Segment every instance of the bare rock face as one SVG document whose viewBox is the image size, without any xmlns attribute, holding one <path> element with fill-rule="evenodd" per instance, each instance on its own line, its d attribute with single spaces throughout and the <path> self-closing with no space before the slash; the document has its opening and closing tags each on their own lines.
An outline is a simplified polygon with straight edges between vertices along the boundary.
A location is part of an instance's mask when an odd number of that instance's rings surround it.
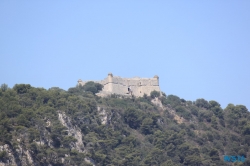
<svg viewBox="0 0 250 166">
<path fill-rule="evenodd" d="M 14 158 L 13 152 L 9 146 L 10 145 L 4 144 L 6 145 L 1 145 L 0 148 L 0 153 L 4 153 L 7 155 L 5 156 L 9 158 L 5 159 L 5 162 L 0 162 L 0 166 L 14 165 L 18 165 L 17 164 L 15 160 L 15 156 Z"/>
<path fill-rule="evenodd" d="M 22 165 L 27 165 L 27 162 L 28 164 L 33 166 L 34 164 L 33 165 L 34 162 L 29 151 L 27 150 L 23 150 L 24 157 L 25 155 L 23 162 L 22 160 Z"/>
<path fill-rule="evenodd" d="M 86 151 L 84 149 L 84 145 L 82 141 L 83 136 L 80 129 L 77 127 L 72 125 L 71 120 L 64 112 L 60 111 L 58 111 L 58 114 L 59 120 L 63 126 L 65 126 L 68 130 L 68 134 L 69 136 L 73 136 L 77 141 L 76 143 L 72 145 L 72 148 L 78 151 L 78 152 L 82 152 L 85 153 Z M 86 159 L 85 157 L 85 161 L 88 163 L 94 165 L 92 166 L 96 166 L 95 165 L 94 159 L 93 161 L 92 159 L 87 157 Z M 62 158 L 62 163 L 64 162 L 64 158 Z"/>
<path fill-rule="evenodd" d="M 152 99 L 151 102 L 158 107 L 163 108 L 163 105 L 160 99 L 156 97 L 157 98 Z"/>
<path fill-rule="evenodd" d="M 0 146 L 0 153 L 5 153 L 5 158 L 4 156 L 3 162 L 0 162 L 0 166 L 19 165 L 27 165 L 34 166 L 34 162 L 30 153 L 26 148 L 24 148 L 20 145 L 16 146 L 14 151 L 8 144 L 7 144 Z"/>
<path fill-rule="evenodd" d="M 184 119 L 178 115 L 176 114 L 175 110 L 172 109 L 171 106 L 168 108 L 170 114 L 172 115 L 178 124 L 180 124 L 184 122 Z M 164 110 L 167 108 L 165 107 L 164 107 L 160 99 L 156 97 L 157 98 L 152 99 L 151 102 L 158 107 L 162 108 Z"/>
<path fill-rule="evenodd" d="M 101 121 L 102 124 L 107 124 L 108 116 L 106 111 L 104 111 L 106 110 L 100 107 L 97 107 L 97 111 L 98 110 Z"/>
<path fill-rule="evenodd" d="M 81 131 L 78 127 L 72 125 L 71 121 L 69 117 L 65 115 L 65 113 L 61 111 L 58 111 L 58 114 L 59 120 L 63 126 L 65 126 L 68 130 L 68 135 L 73 137 L 78 141 L 72 145 L 72 148 L 77 150 L 79 152 L 84 152 L 84 145 L 82 141 L 82 136 L 83 138 Z"/>
</svg>

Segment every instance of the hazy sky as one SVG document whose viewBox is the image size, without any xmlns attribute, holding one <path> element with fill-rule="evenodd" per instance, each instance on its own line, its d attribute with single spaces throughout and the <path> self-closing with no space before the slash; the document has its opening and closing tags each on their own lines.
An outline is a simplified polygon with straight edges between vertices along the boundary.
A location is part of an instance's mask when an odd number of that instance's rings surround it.
<svg viewBox="0 0 250 166">
<path fill-rule="evenodd" d="M 232 0 L 191 1 L 139 1 L 108 1 L 43 1 L 18 1 L 0 0 L 0 67 L 1 73 L 0 84 L 5 83 L 12 87 L 17 83 L 28 83 L 35 87 L 59 87 L 66 90 L 76 85 L 78 79 L 87 80 L 100 80 L 105 78 L 109 72 L 122 77 L 152 77 L 157 74 L 160 78 L 160 87 L 167 95 L 173 94 L 185 99 L 194 101 L 198 98 L 203 98 L 207 100 L 216 100 L 225 108 L 229 103 L 246 105 L 250 111 L 250 0 Z"/>
</svg>

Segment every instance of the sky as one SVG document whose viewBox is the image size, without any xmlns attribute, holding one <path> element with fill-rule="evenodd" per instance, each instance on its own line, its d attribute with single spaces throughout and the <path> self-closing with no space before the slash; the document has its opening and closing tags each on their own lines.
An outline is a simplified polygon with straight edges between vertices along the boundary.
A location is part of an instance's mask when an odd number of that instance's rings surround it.
<svg viewBox="0 0 250 166">
<path fill-rule="evenodd" d="M 201 1 L 197 0 L 185 1 L 154 1 L 142 0 L 134 1 L 130 0 L 122 1 L 109 0 L 103 1 L 84 1 L 80 0 L 70 1 L 54 0 L 33 1 L 29 0 L 18 1 L 0 0 L 0 84 L 5 83 L 10 87 L 20 83 L 30 84 L 35 87 L 43 87 L 47 89 L 53 87 L 59 87 L 66 90 L 77 85 L 77 79 L 88 80 L 103 80 L 111 71 L 113 75 L 127 78 L 136 76 L 146 78 L 151 78 L 155 75 L 159 76 L 161 90 L 168 95 L 172 94 L 188 100 L 194 101 L 199 98 L 218 101 L 224 109 L 230 103 L 237 105 L 245 105 L 250 111 L 250 0 L 237 1 L 233 0 L 221 0 Z"/>
</svg>

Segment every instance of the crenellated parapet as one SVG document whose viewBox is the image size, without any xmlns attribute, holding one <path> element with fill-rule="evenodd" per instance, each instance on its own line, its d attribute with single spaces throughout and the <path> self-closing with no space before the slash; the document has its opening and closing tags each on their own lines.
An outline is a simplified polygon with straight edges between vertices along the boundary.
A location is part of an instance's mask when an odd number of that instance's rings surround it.
<svg viewBox="0 0 250 166">
<path fill-rule="evenodd" d="M 94 81 L 94 82 L 102 84 L 104 87 L 102 91 L 99 93 L 103 96 L 105 96 L 107 94 L 114 94 L 127 95 L 132 93 L 135 96 L 142 96 L 145 94 L 150 95 L 151 92 L 155 90 L 158 91 L 160 91 L 159 82 L 159 78 L 157 75 L 152 78 L 142 78 L 138 77 L 130 78 L 124 78 L 117 76 L 113 76 L 113 74 L 109 72 L 108 77 L 107 76 L 104 80 L 98 81 Z M 84 85 L 87 81 L 78 80 L 78 84 L 80 85 Z"/>
</svg>

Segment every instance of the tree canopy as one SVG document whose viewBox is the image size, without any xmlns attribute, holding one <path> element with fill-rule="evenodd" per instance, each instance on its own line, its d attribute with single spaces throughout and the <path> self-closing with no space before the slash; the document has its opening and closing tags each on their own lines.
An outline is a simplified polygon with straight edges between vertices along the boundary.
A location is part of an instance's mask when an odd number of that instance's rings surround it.
<svg viewBox="0 0 250 166">
<path fill-rule="evenodd" d="M 216 165 L 228 165 L 223 160 L 223 155 L 241 155 L 248 159 L 240 165 L 249 165 L 248 155 L 250 144 L 250 114 L 245 106 L 229 104 L 225 109 L 222 109 L 219 103 L 212 100 L 208 102 L 204 99 L 198 99 L 194 102 L 185 100 L 173 95 L 161 95 L 152 91 L 151 96 L 145 96 L 137 98 L 127 98 L 117 95 L 113 95 L 103 98 L 94 95 L 103 88 L 100 84 L 92 82 L 88 82 L 83 86 L 78 86 L 70 88 L 66 91 L 57 87 L 53 87 L 47 90 L 42 88 L 35 88 L 28 84 L 16 84 L 13 88 L 9 88 L 7 84 L 2 84 L 0 91 L 0 145 L 8 145 L 14 157 L 16 162 L 21 162 L 26 152 L 20 155 L 20 147 L 28 151 L 35 165 L 93 165 L 87 161 L 93 161 L 97 166 L 112 165 L 127 165 L 131 166 L 136 165 L 159 165 L 163 166 L 168 165 L 178 166 L 185 165 L 203 166 Z M 4 150 L 0 152 L 0 162 L 7 163 L 12 156 Z M 151 102 L 152 98 L 157 97 L 162 103 L 162 107 L 158 107 Z M 82 142 L 81 147 L 78 141 Z"/>
</svg>

